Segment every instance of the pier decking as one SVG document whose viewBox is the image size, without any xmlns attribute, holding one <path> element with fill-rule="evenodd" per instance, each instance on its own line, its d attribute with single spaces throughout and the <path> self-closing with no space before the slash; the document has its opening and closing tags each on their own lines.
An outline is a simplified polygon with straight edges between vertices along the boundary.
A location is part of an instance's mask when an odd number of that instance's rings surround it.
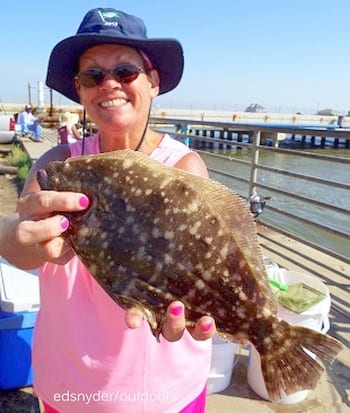
<svg viewBox="0 0 350 413">
<path fill-rule="evenodd" d="M 322 280 L 328 287 L 331 293 L 332 303 L 330 314 L 331 328 L 329 333 L 341 341 L 346 346 L 332 365 L 325 365 L 325 373 L 315 390 L 310 392 L 307 400 L 291 405 L 284 405 L 271 403 L 263 400 L 252 391 L 247 384 L 246 371 L 248 356 L 244 348 L 239 351 L 238 362 L 233 371 L 231 386 L 221 393 L 208 395 L 207 413 L 228 413 L 232 412 L 263 413 L 267 412 L 286 413 L 343 413 L 350 412 L 350 315 L 349 311 L 350 295 L 349 279 L 350 275 L 350 265 L 346 262 L 330 256 L 318 250 L 268 228 L 262 225 L 258 225 L 259 239 L 264 256 L 271 258 L 281 267 L 291 270 L 307 273 Z M 29 141 L 23 141 L 23 145 L 33 162 L 44 152 L 57 144 L 57 135 L 55 130 L 44 131 L 44 142 L 40 143 Z M 1 410 L 11 412 L 26 411 L 19 406 L 11 410 Z M 2 406 L 1 399 L 5 396 L 0 394 L 0 407 Z"/>
</svg>

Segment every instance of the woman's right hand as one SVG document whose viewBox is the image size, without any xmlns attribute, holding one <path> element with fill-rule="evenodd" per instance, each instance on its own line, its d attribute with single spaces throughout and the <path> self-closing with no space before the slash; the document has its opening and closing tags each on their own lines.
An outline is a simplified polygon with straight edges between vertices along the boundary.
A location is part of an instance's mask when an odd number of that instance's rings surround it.
<svg viewBox="0 0 350 413">
<path fill-rule="evenodd" d="M 71 259 L 74 253 L 70 246 L 64 240 L 61 235 L 69 226 L 68 218 L 56 211 L 69 212 L 85 210 L 89 204 L 89 200 L 84 194 L 68 192 L 46 191 L 40 191 L 36 192 L 29 192 L 19 198 L 17 209 L 17 213 L 6 218 L 1 222 L 0 235 L 0 254 L 10 262 L 20 268 L 27 269 L 38 267 L 47 261 L 59 264 L 64 264 Z"/>
</svg>

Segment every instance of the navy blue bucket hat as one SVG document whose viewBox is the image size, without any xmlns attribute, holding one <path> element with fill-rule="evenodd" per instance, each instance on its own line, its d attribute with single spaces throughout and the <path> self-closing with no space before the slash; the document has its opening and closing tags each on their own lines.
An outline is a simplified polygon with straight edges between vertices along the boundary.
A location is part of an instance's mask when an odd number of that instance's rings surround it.
<svg viewBox="0 0 350 413">
<path fill-rule="evenodd" d="M 76 34 L 61 41 L 53 48 L 49 61 L 46 82 L 47 86 L 57 91 L 73 101 L 80 103 L 79 98 L 75 90 L 74 77 L 77 73 L 77 66 L 80 55 L 89 48 L 101 44 L 120 44 L 140 50 L 146 54 L 159 74 L 160 80 L 160 89 L 159 94 L 163 94 L 175 88 L 178 84 L 182 76 L 184 63 L 182 45 L 176 39 L 148 39 L 146 28 L 143 21 L 139 18 L 111 8 L 97 8 L 89 11 L 85 16 Z"/>
</svg>

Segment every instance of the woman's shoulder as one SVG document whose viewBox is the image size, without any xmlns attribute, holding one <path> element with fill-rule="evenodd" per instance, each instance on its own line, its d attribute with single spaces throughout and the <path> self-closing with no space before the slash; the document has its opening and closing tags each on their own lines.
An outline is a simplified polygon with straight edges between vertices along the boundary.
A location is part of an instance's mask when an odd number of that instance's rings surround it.
<svg viewBox="0 0 350 413">
<path fill-rule="evenodd" d="M 186 153 L 190 152 L 190 149 L 183 143 L 173 138 L 168 134 L 165 134 L 159 145 L 159 148 L 169 149 L 176 150 Z"/>
</svg>

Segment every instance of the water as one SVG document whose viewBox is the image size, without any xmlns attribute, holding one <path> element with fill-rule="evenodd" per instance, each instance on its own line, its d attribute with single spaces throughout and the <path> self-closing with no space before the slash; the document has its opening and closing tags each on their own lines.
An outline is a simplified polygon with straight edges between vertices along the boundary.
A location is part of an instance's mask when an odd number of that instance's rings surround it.
<svg viewBox="0 0 350 413">
<path fill-rule="evenodd" d="M 350 220 L 348 215 L 322 207 L 313 205 L 270 190 L 258 188 L 259 196 L 271 196 L 271 200 L 267 201 L 269 205 L 297 215 L 309 221 L 325 225 L 349 234 L 348 239 L 335 235 L 282 214 L 277 213 L 266 208 L 261 218 L 262 221 L 274 225 L 347 257 L 350 252 Z M 295 156 L 271 151 L 260 151 L 259 164 L 308 175 L 345 183 L 350 183 L 350 166 L 345 164 L 337 164 L 332 162 Z M 298 179 L 267 171 L 258 170 L 258 183 L 303 196 L 307 198 L 320 201 L 350 210 L 350 194 L 348 190 Z M 236 148 L 226 154 L 229 158 L 221 159 L 205 155 L 203 157 L 209 169 L 213 168 L 242 178 L 249 179 L 250 173 L 250 166 L 235 163 L 229 159 L 251 160 L 251 151 L 246 148 L 240 150 Z M 212 178 L 226 185 L 233 190 L 246 198 L 249 193 L 249 187 L 247 183 L 211 172 Z M 350 150 L 334 149 L 323 149 L 315 152 L 342 157 L 350 158 Z"/>
</svg>

